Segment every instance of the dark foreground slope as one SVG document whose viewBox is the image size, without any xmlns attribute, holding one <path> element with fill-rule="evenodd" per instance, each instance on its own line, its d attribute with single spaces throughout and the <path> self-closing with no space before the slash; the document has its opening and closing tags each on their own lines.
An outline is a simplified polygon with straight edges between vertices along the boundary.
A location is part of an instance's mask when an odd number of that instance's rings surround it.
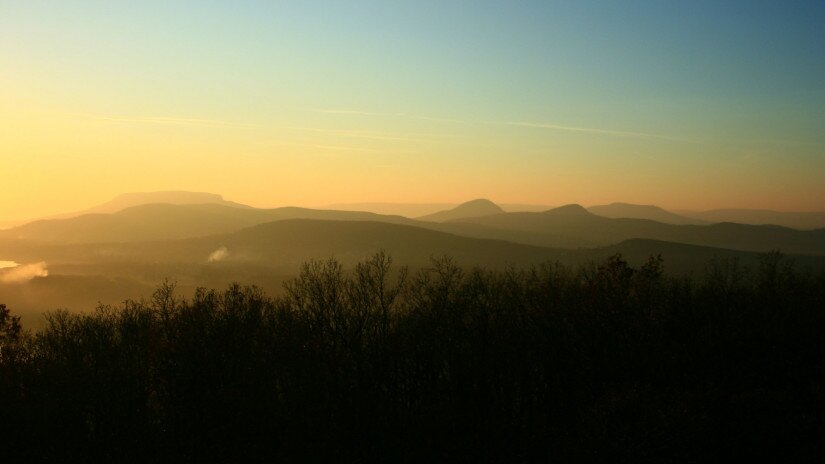
<svg viewBox="0 0 825 464">
<path fill-rule="evenodd" d="M 723 266 L 702 280 L 668 279 L 655 258 L 635 269 L 616 256 L 580 271 L 556 266 L 498 273 L 463 270 L 443 262 L 401 280 L 381 255 L 347 272 L 334 262 L 308 264 L 280 298 L 270 299 L 254 289 L 233 286 L 221 292 L 203 290 L 184 302 L 165 286 L 144 302 L 131 302 L 82 315 L 54 312 L 42 332 L 23 333 L 6 312 L 0 310 L 0 440 L 7 462 L 664 462 L 766 459 L 815 463 L 823 451 L 821 436 L 825 412 L 824 278 L 797 273 L 776 254 L 766 256 L 755 271 L 745 275 Z"/>
</svg>

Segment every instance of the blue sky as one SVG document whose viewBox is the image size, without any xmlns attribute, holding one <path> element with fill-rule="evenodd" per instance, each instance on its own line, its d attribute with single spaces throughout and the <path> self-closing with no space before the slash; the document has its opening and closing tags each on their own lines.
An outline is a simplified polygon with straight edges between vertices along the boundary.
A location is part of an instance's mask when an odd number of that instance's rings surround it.
<svg viewBox="0 0 825 464">
<path fill-rule="evenodd" d="M 378 166 L 414 171 L 417 182 L 435 181 L 434 172 L 455 172 L 461 166 L 473 165 L 453 188 L 419 193 L 412 182 L 391 198 L 399 201 L 450 200 L 479 195 L 524 202 L 656 201 L 677 207 L 766 206 L 784 209 L 825 209 L 821 178 L 825 178 L 825 2 L 707 1 L 443 1 L 155 2 L 0 1 L 0 52 L 5 120 L 16 120 L 35 132 L 59 134 L 71 115 L 86 115 L 123 123 L 105 148 L 115 164 L 135 164 L 119 146 L 137 138 L 147 144 L 145 172 L 156 171 L 171 154 L 156 148 L 162 139 L 173 141 L 184 161 L 236 156 L 233 150 L 198 155 L 200 135 L 181 130 L 160 134 L 161 121 L 213 121 L 225 123 L 220 144 L 245 152 L 261 168 L 276 163 L 306 170 L 323 157 L 308 147 L 350 148 L 353 156 L 318 166 L 319 172 L 340 173 L 343 166 L 359 182 Z M 247 191 L 234 184 L 183 179 L 184 187 L 216 190 L 254 203 L 323 202 L 322 195 L 294 189 L 265 194 L 263 186 Z M 23 138 L 25 131 L 0 151 L 34 177 L 20 181 L 20 188 L 55 180 L 35 178 L 38 168 L 21 160 L 25 156 L 45 162 L 67 154 Z M 538 187 L 543 169 L 562 177 L 594 175 L 600 185 L 565 183 L 563 192 Z M 344 184 L 327 192 L 330 201 L 365 200 L 380 188 L 355 192 Z M 101 150 L 92 127 L 78 133 L 73 150 Z M 139 176 L 129 189 L 172 187 L 173 177 L 150 182 Z M 88 181 L 102 189 L 95 195 L 106 196 L 116 188 L 89 174 Z M 426 147 L 401 141 L 425 136 L 440 142 Z M 376 147 L 354 133 L 398 142 Z M 273 137 L 282 145 L 268 153 L 259 146 Z M 739 192 L 731 198 L 719 185 L 724 178 Z M 709 191 L 698 200 L 690 194 L 707 181 Z M 491 174 L 505 168 L 509 174 L 498 181 Z M 239 126 L 256 128 L 238 135 Z M 399 173 L 377 170 L 388 177 Z"/>
</svg>

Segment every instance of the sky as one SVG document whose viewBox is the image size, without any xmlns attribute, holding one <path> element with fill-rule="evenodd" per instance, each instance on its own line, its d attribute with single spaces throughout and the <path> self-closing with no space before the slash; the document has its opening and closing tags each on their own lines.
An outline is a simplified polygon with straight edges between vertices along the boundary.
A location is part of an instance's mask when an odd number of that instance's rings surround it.
<svg viewBox="0 0 825 464">
<path fill-rule="evenodd" d="M 206 191 L 255 206 L 316 206 L 346 202 L 457 202 L 482 197 L 505 203 L 594 205 L 619 201 L 693 210 L 734 207 L 805 211 L 825 209 L 825 1 L 550 1 L 356 1 L 78 1 L 0 0 L 0 220 L 24 219 L 82 209 L 125 192 L 168 190 Z"/>
</svg>

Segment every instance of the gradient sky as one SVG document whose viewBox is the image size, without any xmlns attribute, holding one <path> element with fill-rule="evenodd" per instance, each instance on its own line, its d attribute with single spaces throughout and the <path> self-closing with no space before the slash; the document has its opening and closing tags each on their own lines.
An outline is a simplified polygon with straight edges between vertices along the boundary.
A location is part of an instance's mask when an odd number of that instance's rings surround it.
<svg viewBox="0 0 825 464">
<path fill-rule="evenodd" d="M 483 196 L 501 202 L 586 205 L 622 201 L 685 209 L 738 207 L 825 211 L 825 2 L 819 1 L 466 1 L 133 1 L 0 1 L 0 221 L 27 218 L 85 208 L 123 192 L 181 189 L 219 193 L 230 199 L 259 206 L 308 205 L 363 201 L 456 202 Z"/>
</svg>

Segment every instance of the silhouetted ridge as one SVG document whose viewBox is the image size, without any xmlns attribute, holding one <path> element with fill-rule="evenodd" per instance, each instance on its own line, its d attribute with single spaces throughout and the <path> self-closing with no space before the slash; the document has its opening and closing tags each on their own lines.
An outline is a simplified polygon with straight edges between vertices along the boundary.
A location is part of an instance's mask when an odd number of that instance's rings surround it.
<svg viewBox="0 0 825 464">
<path fill-rule="evenodd" d="M 566 215 L 583 215 L 587 216 L 591 214 L 585 208 L 578 204 L 570 204 L 548 210 L 544 213 Z"/>
<path fill-rule="evenodd" d="M 707 224 L 703 220 L 679 215 L 654 205 L 641 205 L 617 202 L 606 205 L 598 205 L 587 208 L 589 212 L 603 217 L 612 218 L 646 219 L 668 224 L 682 225 L 689 224 L 696 225 Z"/>
<path fill-rule="evenodd" d="M 701 212 L 681 212 L 686 216 L 714 223 L 723 222 L 729 222 L 754 225 L 773 224 L 800 230 L 809 230 L 825 228 L 825 212 L 784 212 L 768 210 L 733 209 L 718 209 Z"/>
<path fill-rule="evenodd" d="M 504 213 L 504 210 L 490 200 L 484 199 L 477 199 L 463 203 L 455 208 L 424 216 L 419 218 L 420 220 L 436 222 L 441 222 L 465 218 L 486 216 Z"/>
</svg>

